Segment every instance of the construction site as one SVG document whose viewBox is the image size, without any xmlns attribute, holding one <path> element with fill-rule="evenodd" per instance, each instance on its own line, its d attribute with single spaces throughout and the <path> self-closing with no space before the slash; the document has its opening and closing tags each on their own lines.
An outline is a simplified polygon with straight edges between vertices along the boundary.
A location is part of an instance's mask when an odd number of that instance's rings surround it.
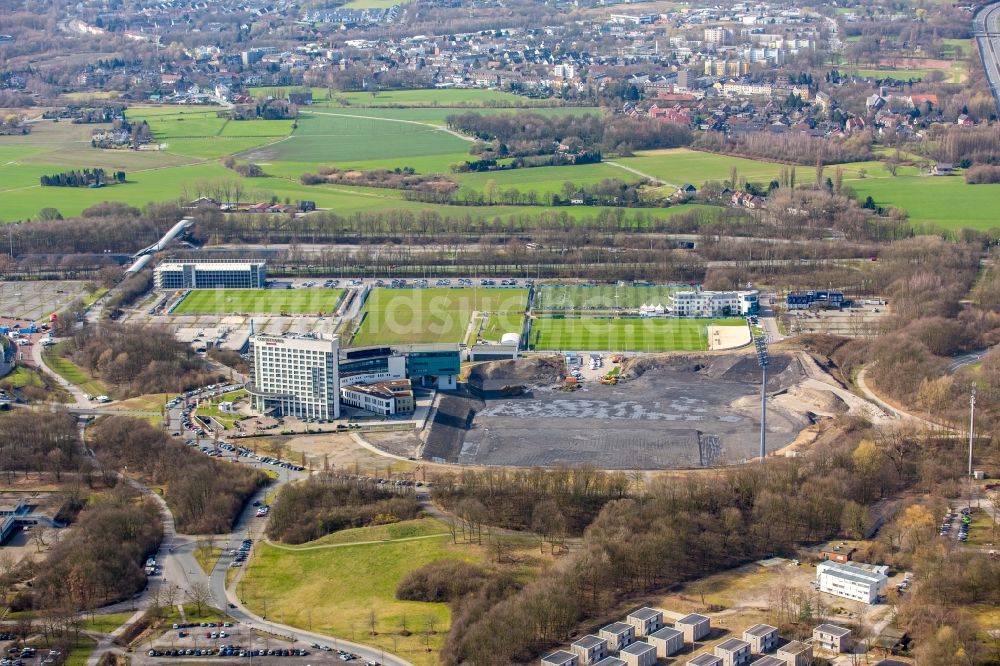
<svg viewBox="0 0 1000 666">
<path fill-rule="evenodd" d="M 464 394 L 442 396 L 433 420 L 416 450 L 426 461 L 479 466 L 567 466 L 586 465 L 602 469 L 654 469 L 699 468 L 743 463 L 759 456 L 761 370 L 750 353 L 716 354 L 671 353 L 622 358 L 614 381 L 608 381 L 610 373 L 600 375 L 595 381 L 567 378 L 563 357 L 556 356 L 487 363 L 472 367 Z M 848 410 L 839 387 L 812 379 L 818 369 L 800 354 L 779 352 L 773 355 L 768 374 L 767 454 L 771 454 L 793 443 L 803 430 L 819 420 Z"/>
</svg>

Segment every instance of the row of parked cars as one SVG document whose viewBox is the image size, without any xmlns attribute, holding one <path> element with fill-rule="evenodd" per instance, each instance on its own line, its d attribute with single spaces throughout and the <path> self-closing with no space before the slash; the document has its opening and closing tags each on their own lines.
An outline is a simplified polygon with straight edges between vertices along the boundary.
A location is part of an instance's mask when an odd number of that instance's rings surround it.
<svg viewBox="0 0 1000 666">
<path fill-rule="evenodd" d="M 238 550 L 233 550 L 228 554 L 234 556 L 234 560 L 230 565 L 230 567 L 237 567 L 242 566 L 243 562 L 247 559 L 253 543 L 253 540 L 249 538 L 244 538 Z"/>
<path fill-rule="evenodd" d="M 347 662 L 355 660 L 359 658 L 357 655 L 348 651 L 338 649 L 337 651 L 339 660 Z M 313 643 L 311 646 L 312 648 L 327 652 L 332 652 L 333 650 L 330 646 Z M 371 661 L 366 662 L 366 666 L 381 666 L 378 662 Z"/>
<path fill-rule="evenodd" d="M 299 656 L 307 656 L 309 652 L 303 649 L 244 649 L 234 645 L 221 645 L 218 649 L 206 648 L 150 649 L 146 654 L 151 657 L 205 656 L 233 657 L 270 656 L 280 657 Z"/>
<path fill-rule="evenodd" d="M 220 444 L 220 448 L 236 452 L 238 456 L 252 459 L 267 464 L 294 471 L 305 471 L 303 466 L 276 458 L 253 453 L 253 451 L 244 447 L 237 447 L 227 444 Z"/>
</svg>

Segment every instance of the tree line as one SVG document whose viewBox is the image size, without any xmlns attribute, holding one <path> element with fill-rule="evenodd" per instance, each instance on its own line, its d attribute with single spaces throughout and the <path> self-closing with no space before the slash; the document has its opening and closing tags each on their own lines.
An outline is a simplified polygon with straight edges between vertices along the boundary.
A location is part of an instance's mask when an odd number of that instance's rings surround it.
<svg viewBox="0 0 1000 666">
<path fill-rule="evenodd" d="M 582 542 L 539 579 L 521 588 L 504 585 L 498 590 L 487 585 L 454 601 L 452 625 L 441 656 L 446 664 L 496 664 L 528 662 L 616 609 L 624 599 L 655 593 L 667 587 L 777 553 L 793 554 L 800 545 L 838 536 L 861 537 L 871 525 L 870 506 L 879 499 L 911 486 L 959 478 L 961 444 L 945 439 L 885 436 L 884 447 L 863 442 L 881 436 L 865 422 L 842 416 L 827 426 L 830 431 L 805 459 L 771 459 L 763 466 L 748 466 L 707 475 L 664 477 L 628 483 L 622 497 L 606 501 L 584 531 Z M 462 474 L 477 491 L 470 491 L 483 506 L 482 519 L 488 526 L 504 522 L 511 514 L 511 500 L 493 471 Z M 589 492 L 583 492 L 564 509 L 564 515 L 581 515 L 592 512 Z M 615 476 L 591 471 L 588 477 L 616 486 Z M 567 471 L 534 472 L 533 476 L 566 475 Z M 544 501 L 559 502 L 556 495 L 542 495 Z M 514 514 L 524 523 L 524 511 Z"/>
<path fill-rule="evenodd" d="M 362 477 L 344 477 L 325 472 L 297 483 L 284 485 L 271 508 L 267 529 L 268 537 L 288 543 L 297 544 L 317 539 L 327 534 L 345 529 L 392 523 L 417 517 L 421 508 L 412 489 L 378 484 L 375 480 Z"/>
<path fill-rule="evenodd" d="M 447 116 L 446 121 L 448 128 L 474 136 L 482 142 L 471 149 L 474 154 L 496 158 L 549 154 L 562 150 L 571 153 L 590 151 L 605 153 L 628 154 L 633 150 L 677 147 L 690 144 L 693 137 L 689 129 L 678 124 L 661 122 L 657 120 L 624 116 L 605 117 L 589 114 L 580 115 L 544 116 L 536 113 L 522 112 L 511 114 L 488 115 L 472 112 Z"/>
<path fill-rule="evenodd" d="M 834 164 L 869 160 L 873 159 L 872 140 L 870 134 L 862 133 L 843 139 L 834 141 L 795 132 L 775 134 L 763 131 L 749 133 L 727 134 L 720 132 L 703 132 L 693 144 L 700 150 L 803 165 Z"/>
<path fill-rule="evenodd" d="M 164 496 L 180 532 L 196 534 L 227 534 L 252 494 L 268 483 L 269 479 L 263 472 L 245 465 L 217 460 L 189 447 L 142 419 L 115 416 L 101 418 L 88 431 L 88 442 L 101 464 L 109 468 L 143 476 L 147 484 L 164 486 Z"/>
<path fill-rule="evenodd" d="M 109 184 L 124 183 L 126 178 L 125 172 L 120 170 L 109 175 L 101 168 L 85 169 L 58 173 L 53 175 L 40 175 L 40 186 L 63 187 L 101 187 Z"/>
</svg>

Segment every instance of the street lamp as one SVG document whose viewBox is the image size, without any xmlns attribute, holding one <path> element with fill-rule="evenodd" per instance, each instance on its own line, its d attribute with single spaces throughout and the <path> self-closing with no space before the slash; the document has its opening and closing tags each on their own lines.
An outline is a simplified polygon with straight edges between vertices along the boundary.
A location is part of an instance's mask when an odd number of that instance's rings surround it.
<svg viewBox="0 0 1000 666">
<path fill-rule="evenodd" d="M 763 464 L 766 453 L 766 392 L 767 368 L 770 362 L 766 335 L 758 335 L 754 340 L 758 364 L 761 368 L 762 372 L 761 395 L 761 414 L 760 437 L 760 460 Z"/>
</svg>

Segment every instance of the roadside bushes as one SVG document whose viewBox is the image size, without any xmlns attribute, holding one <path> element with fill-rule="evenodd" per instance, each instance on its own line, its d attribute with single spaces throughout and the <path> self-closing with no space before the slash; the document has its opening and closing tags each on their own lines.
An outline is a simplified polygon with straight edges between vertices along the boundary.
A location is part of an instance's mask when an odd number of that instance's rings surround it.
<svg viewBox="0 0 1000 666">
<path fill-rule="evenodd" d="M 463 561 L 453 560 L 442 560 L 429 563 L 408 573 L 397 586 L 395 595 L 397 599 L 404 600 L 434 602 L 448 602 L 480 589 L 491 575 L 483 568 Z"/>
<path fill-rule="evenodd" d="M 101 419 L 88 431 L 90 443 L 99 461 L 107 467 L 141 474 L 150 485 L 164 485 L 164 497 L 174 517 L 178 532 L 196 534 L 229 533 L 237 516 L 253 493 L 269 481 L 263 472 L 243 465 L 216 460 L 188 447 L 141 419 L 114 416 Z"/>
<path fill-rule="evenodd" d="M 271 509 L 266 532 L 269 538 L 293 544 L 303 543 L 343 529 L 396 522 L 416 518 L 421 509 L 412 488 L 387 487 L 369 479 L 338 477 L 328 473 L 311 477 L 299 483 L 289 484 L 282 488 Z"/>
<path fill-rule="evenodd" d="M 965 171 L 964 177 L 967 184 L 991 184 L 1000 183 L 1000 167 L 996 166 L 974 166 Z"/>
</svg>

